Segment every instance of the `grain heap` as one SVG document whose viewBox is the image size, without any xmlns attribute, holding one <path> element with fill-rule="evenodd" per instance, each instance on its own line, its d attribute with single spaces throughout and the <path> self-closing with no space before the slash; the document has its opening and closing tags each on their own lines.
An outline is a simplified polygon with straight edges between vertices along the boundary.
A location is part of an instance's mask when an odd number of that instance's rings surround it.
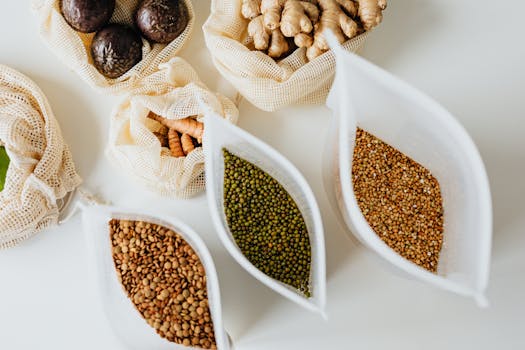
<svg viewBox="0 0 525 350">
<path fill-rule="evenodd" d="M 205 269 L 195 251 L 174 231 L 158 225 L 140 221 L 129 221 L 112 219 L 109 224 L 112 246 L 112 253 L 119 279 L 128 295 L 140 313 L 161 337 L 173 342 L 187 346 L 194 346 L 206 349 L 216 349 L 214 329 L 208 304 Z"/>
<path fill-rule="evenodd" d="M 405 258 L 432 272 L 436 273 L 443 240 L 443 211 L 440 187 L 436 178 L 425 168 L 399 151 L 367 132 L 358 128 L 353 158 L 352 174 L 354 190 L 358 204 L 367 221 L 379 237 L 390 247 Z"/>
</svg>

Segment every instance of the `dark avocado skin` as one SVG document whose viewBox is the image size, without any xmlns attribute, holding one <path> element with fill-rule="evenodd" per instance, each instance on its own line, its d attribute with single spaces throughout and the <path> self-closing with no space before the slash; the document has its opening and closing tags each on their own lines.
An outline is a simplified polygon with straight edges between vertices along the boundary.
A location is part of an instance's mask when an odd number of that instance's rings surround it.
<svg viewBox="0 0 525 350">
<path fill-rule="evenodd" d="M 60 7 L 63 17 L 70 26 L 77 31 L 85 33 L 91 33 L 100 30 L 103 26 L 107 24 L 112 16 L 115 6 L 115 0 L 60 0 Z"/>
<path fill-rule="evenodd" d="M 189 13 L 184 0 L 144 0 L 137 10 L 135 18 L 137 26 L 145 38 L 153 42 L 166 44 L 177 38 L 184 30 L 187 26 L 189 21 Z"/>
<path fill-rule="evenodd" d="M 130 27 L 122 24 L 109 24 L 98 32 L 93 39 L 91 46 L 91 53 L 94 64 L 98 71 L 105 76 L 112 79 L 119 77 L 128 71 L 142 59 L 142 40 L 139 34 Z"/>
</svg>

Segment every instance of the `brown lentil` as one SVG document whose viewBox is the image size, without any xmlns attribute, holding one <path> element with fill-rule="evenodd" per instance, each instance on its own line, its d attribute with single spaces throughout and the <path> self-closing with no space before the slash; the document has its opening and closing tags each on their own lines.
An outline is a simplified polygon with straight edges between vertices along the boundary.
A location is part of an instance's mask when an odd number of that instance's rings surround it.
<svg viewBox="0 0 525 350">
<path fill-rule="evenodd" d="M 192 344 L 204 349 L 216 349 L 216 344 L 207 296 L 205 269 L 196 253 L 177 233 L 159 225 L 138 221 L 129 221 L 113 219 L 109 223 L 113 257 L 118 276 L 128 296 L 149 325 L 153 327 L 160 336 L 172 342 L 185 345 Z M 194 312 L 188 306 L 194 303 L 199 306 L 200 312 Z"/>
<path fill-rule="evenodd" d="M 439 257 L 443 241 L 443 213 L 442 200 L 439 183 L 429 170 L 394 148 L 359 127 L 357 130 L 352 169 L 353 185 L 358 204 L 368 223 L 379 237 L 390 247 L 405 258 L 426 269 L 435 273 L 437 269 Z"/>
</svg>

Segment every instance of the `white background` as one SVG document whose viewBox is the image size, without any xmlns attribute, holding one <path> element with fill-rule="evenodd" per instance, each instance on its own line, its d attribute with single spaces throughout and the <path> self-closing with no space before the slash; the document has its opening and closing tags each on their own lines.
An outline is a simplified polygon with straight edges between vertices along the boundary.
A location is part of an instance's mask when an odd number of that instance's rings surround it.
<svg viewBox="0 0 525 350">
<path fill-rule="evenodd" d="M 225 324 L 239 350 L 291 349 L 525 349 L 525 343 L 525 77 L 524 2 L 517 0 L 482 1 L 474 0 L 391 0 L 382 26 L 369 37 L 362 54 L 368 59 L 425 91 L 447 107 L 467 129 L 480 149 L 489 174 L 494 206 L 494 238 L 490 284 L 488 291 L 491 307 L 480 311 L 472 301 L 393 275 L 360 247 L 352 243 L 334 216 L 323 189 L 321 167 L 330 113 L 325 107 L 296 107 L 269 114 L 258 110 L 247 102 L 241 103 L 240 126 L 277 148 L 299 168 L 313 187 L 323 214 L 327 247 L 328 299 L 328 322 L 300 308 L 271 291 L 244 272 L 223 249 L 212 227 L 204 194 L 188 201 L 162 199 L 139 188 L 107 161 L 103 154 L 111 110 L 120 98 L 97 94 L 58 61 L 39 39 L 35 22 L 27 1 L 4 1 L 0 15 L 0 62 L 16 68 L 36 81 L 48 96 L 87 188 L 116 204 L 135 208 L 148 207 L 177 216 L 198 231 L 208 244 L 218 268 L 222 294 Z M 0 252 L 0 349 L 12 350 L 27 349 L 123 349 L 108 327 L 86 276 L 87 260 L 79 216 L 61 227 L 46 231 L 16 248 Z M 195 0 L 197 19 L 193 38 L 181 53 L 196 69 L 212 90 L 224 86 L 209 58 L 200 28 L 209 14 L 209 0 Z"/>
</svg>

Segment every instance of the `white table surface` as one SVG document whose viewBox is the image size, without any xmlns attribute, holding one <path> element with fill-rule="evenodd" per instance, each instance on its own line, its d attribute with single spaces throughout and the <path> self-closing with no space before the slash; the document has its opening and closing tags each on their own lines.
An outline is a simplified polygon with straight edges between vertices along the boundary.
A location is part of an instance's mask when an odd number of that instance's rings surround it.
<svg viewBox="0 0 525 350">
<path fill-rule="evenodd" d="M 205 195 L 186 201 L 162 199 L 141 189 L 109 163 L 104 155 L 110 111 L 120 99 L 95 93 L 73 73 L 67 70 L 39 39 L 35 22 L 27 1 L 4 1 L 0 15 L 0 62 L 12 66 L 33 78 L 48 96 L 87 188 L 118 204 L 134 208 L 149 207 L 179 217 L 201 234 L 211 251 L 219 272 L 225 324 L 239 350 L 288 349 L 525 349 L 525 177 L 525 67 L 524 23 L 525 2 L 516 0 L 485 1 L 391 0 L 382 26 L 371 34 L 362 55 L 418 87 L 445 105 L 464 125 L 478 146 L 489 174 L 494 206 L 494 233 L 490 285 L 488 291 L 491 307 L 482 311 L 470 300 L 393 275 L 348 238 L 335 218 L 322 186 L 321 161 L 330 114 L 325 107 L 294 107 L 274 113 L 262 112 L 246 102 L 241 103 L 240 126 L 277 148 L 300 169 L 312 186 L 323 215 L 327 248 L 328 297 L 327 322 L 284 299 L 258 282 L 238 266 L 222 247 L 211 225 Z M 86 275 L 88 263 L 78 215 L 63 226 L 49 230 L 13 249 L 0 252 L 0 349 L 10 350 L 31 349 L 124 349 L 108 327 Z M 197 19 L 193 38 L 182 52 L 212 89 L 217 89 L 224 84 L 211 63 L 200 28 L 209 13 L 209 0 L 195 0 Z"/>
</svg>

